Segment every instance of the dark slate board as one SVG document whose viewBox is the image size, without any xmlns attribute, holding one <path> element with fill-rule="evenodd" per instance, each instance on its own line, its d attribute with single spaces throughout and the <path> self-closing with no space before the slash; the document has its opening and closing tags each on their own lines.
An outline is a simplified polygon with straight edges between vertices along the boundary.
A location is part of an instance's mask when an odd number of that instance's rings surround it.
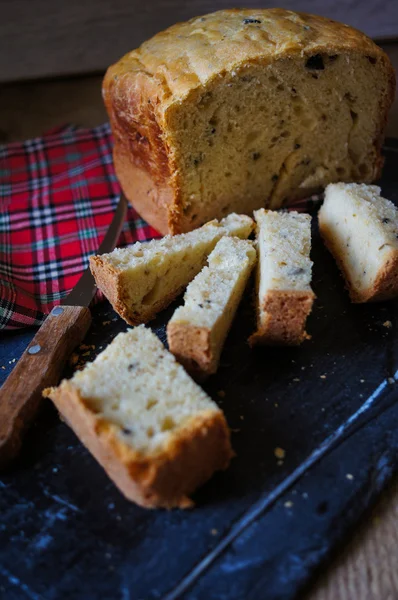
<svg viewBox="0 0 398 600">
<path fill-rule="evenodd" d="M 213 599 L 278 600 L 294 598 L 340 541 L 346 537 L 398 467 L 398 405 L 394 375 L 398 369 L 397 302 L 365 306 L 351 306 L 334 262 L 321 243 L 314 224 L 314 288 L 318 298 L 307 327 L 313 339 L 297 349 L 249 349 L 246 340 L 253 327 L 250 297 L 243 302 L 227 342 L 219 372 L 204 387 L 223 408 L 233 432 L 233 445 L 237 454 L 228 471 L 217 475 L 196 494 L 197 508 L 190 511 L 146 511 L 126 501 L 52 408 L 47 405 L 26 440 L 21 459 L 10 472 L 0 478 L 0 597 L 8 600 L 33 599 L 169 600 L 182 597 L 198 600 Z M 126 326 L 106 304 L 93 308 L 94 323 L 85 343 L 98 346 L 89 359 Z M 0 351 L 0 376 L 4 379 L 34 333 L 26 331 L 2 336 Z M 390 140 L 386 146 L 386 163 L 382 183 L 384 194 L 398 203 L 398 142 Z M 175 307 L 170 307 L 151 325 L 164 341 L 166 323 Z M 274 453 L 276 446 L 286 450 L 285 460 L 279 465 Z M 391 320 L 392 328 L 382 325 Z"/>
</svg>

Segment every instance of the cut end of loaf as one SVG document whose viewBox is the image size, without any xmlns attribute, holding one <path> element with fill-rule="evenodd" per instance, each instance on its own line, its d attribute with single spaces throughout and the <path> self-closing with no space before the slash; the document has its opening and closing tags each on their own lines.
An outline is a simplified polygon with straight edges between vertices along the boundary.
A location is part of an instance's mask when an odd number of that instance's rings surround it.
<svg viewBox="0 0 398 600">
<path fill-rule="evenodd" d="M 45 390 L 44 394 L 52 399 L 62 415 L 126 497 L 144 507 L 186 507 L 191 505 L 190 494 L 216 471 L 227 467 L 232 456 L 229 430 L 223 414 L 214 402 L 194 383 L 152 332 L 142 326 L 116 337 L 106 350 L 68 381 L 63 381 L 58 387 Z"/>
</svg>

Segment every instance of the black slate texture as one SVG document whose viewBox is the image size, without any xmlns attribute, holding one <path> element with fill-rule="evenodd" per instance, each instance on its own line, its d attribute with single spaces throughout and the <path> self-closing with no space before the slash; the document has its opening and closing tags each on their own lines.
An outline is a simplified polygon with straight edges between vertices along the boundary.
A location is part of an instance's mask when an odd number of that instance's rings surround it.
<svg viewBox="0 0 398 600">
<path fill-rule="evenodd" d="M 398 467 L 398 408 L 395 375 L 398 368 L 397 301 L 372 305 L 351 305 L 336 266 L 322 244 L 314 222 L 314 289 L 318 297 L 307 327 L 313 338 L 299 348 L 257 349 L 252 352 L 245 341 L 253 328 L 253 315 L 249 296 L 242 304 L 227 341 L 219 373 L 203 386 L 224 410 L 233 432 L 232 442 L 237 455 L 228 471 L 218 474 L 196 494 L 197 508 L 187 511 L 147 511 L 126 501 L 48 403 L 27 437 L 22 456 L 14 468 L 0 477 L 0 599 L 145 600 L 187 598 L 194 600 L 293 600 L 337 544 L 346 537 Z M 86 358 L 90 359 L 119 332 L 127 328 L 106 303 L 93 309 L 94 323 L 84 344 L 97 346 Z M 29 331 L 1 335 L 0 357 L 0 381 L 5 378 L 35 332 Z M 398 142 L 388 140 L 385 151 L 386 165 L 381 183 L 384 195 L 398 203 Z M 171 307 L 150 324 L 164 341 L 166 323 L 175 307 Z M 287 452 L 280 463 L 273 452 L 278 446 Z"/>
</svg>

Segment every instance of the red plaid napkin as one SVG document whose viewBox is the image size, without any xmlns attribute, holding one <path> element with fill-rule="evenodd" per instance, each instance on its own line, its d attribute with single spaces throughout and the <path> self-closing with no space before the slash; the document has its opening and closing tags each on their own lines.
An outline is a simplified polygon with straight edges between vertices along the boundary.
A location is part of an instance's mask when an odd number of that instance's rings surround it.
<svg viewBox="0 0 398 600">
<path fill-rule="evenodd" d="M 0 147 L 0 329 L 12 329 L 41 324 L 46 314 L 68 294 L 87 266 L 89 256 L 96 252 L 112 219 L 120 191 L 113 168 L 111 147 L 112 141 L 109 126 L 103 125 L 93 129 L 80 129 L 65 127 L 51 132 L 42 137 L 21 143 L 13 143 Z M 131 207 L 117 246 L 158 236 L 157 232 L 143 221 Z"/>
</svg>

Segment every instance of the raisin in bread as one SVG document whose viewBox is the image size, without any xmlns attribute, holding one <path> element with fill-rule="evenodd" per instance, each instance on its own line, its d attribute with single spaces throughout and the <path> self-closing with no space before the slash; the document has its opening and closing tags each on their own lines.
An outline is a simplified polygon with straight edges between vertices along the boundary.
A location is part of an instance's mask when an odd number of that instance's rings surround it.
<svg viewBox="0 0 398 600">
<path fill-rule="evenodd" d="M 315 296 L 310 287 L 313 263 L 310 259 L 311 239 L 311 216 L 294 212 L 278 212 L 261 209 L 255 212 L 258 259 L 256 307 L 257 313 L 257 330 L 248 341 L 253 345 L 257 344 L 274 345 L 284 344 L 297 345 L 309 337 L 305 330 L 306 319 L 311 311 Z"/>
<path fill-rule="evenodd" d="M 217 371 L 220 355 L 228 332 L 247 283 L 248 279 L 256 260 L 256 252 L 251 241 L 230 237 L 224 237 L 217 244 L 208 259 L 208 264 L 188 286 L 184 298 L 184 306 L 177 308 L 167 327 L 167 337 L 170 350 L 189 372 L 201 379 Z"/>
<path fill-rule="evenodd" d="M 82 442 L 90 451 L 127 498 L 145 507 L 185 507 L 193 504 L 188 496 L 217 470 L 226 468 L 232 455 L 229 430 L 222 412 L 217 406 L 186 373 L 151 330 L 141 326 L 121 334 L 91 363 L 69 380 L 63 380 L 58 387 L 45 390 L 45 395 L 50 397 Z"/>
<path fill-rule="evenodd" d="M 356 303 L 389 299 L 398 295 L 398 210 L 394 204 L 380 195 L 381 189 L 376 186 L 337 183 L 326 187 L 324 203 L 319 212 L 319 225 L 322 237 L 336 260 L 343 274 L 352 301 Z"/>
<path fill-rule="evenodd" d="M 184 289 L 203 267 L 209 254 L 222 236 L 229 235 L 247 238 L 252 231 L 254 223 L 248 216 L 232 214 L 219 222 L 215 220 L 194 231 L 174 237 L 169 236 L 144 243 L 137 242 L 132 246 L 90 258 L 90 267 L 99 288 L 109 300 L 117 313 L 130 324 L 144 323 L 155 317 L 158 312 L 168 306 Z"/>
<path fill-rule="evenodd" d="M 193 229 L 213 218 L 220 218 L 231 212 L 250 214 L 260 207 L 276 208 L 296 198 L 307 196 L 331 182 L 340 181 L 371 182 L 379 176 L 382 164 L 380 151 L 387 115 L 394 93 L 394 71 L 386 54 L 361 32 L 326 18 L 280 9 L 237 9 L 221 11 L 178 24 L 157 35 L 125 56 L 108 70 L 103 85 L 103 93 L 115 140 L 114 161 L 117 175 L 127 197 L 142 216 L 162 233 L 179 233 Z"/>
</svg>

